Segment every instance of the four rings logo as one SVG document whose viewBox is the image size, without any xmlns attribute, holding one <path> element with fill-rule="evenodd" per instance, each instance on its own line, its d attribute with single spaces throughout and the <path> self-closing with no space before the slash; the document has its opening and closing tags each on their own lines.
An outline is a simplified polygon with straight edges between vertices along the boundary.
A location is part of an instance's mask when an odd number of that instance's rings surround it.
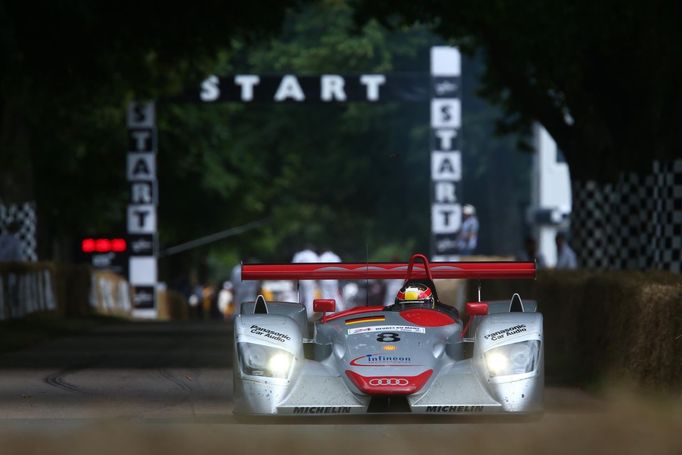
<svg viewBox="0 0 682 455">
<path fill-rule="evenodd" d="M 369 380 L 369 385 L 374 386 L 404 386 L 408 385 L 408 380 L 403 378 L 374 378 Z"/>
</svg>

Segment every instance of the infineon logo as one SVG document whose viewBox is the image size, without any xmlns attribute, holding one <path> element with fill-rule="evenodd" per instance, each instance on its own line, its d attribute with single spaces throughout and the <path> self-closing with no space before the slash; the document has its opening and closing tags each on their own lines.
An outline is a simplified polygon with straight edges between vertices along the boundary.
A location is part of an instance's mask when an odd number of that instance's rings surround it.
<svg viewBox="0 0 682 455">
<path fill-rule="evenodd" d="M 407 356 L 376 354 L 369 354 L 354 358 L 350 361 L 350 365 L 355 366 L 413 366 L 411 357 Z"/>
</svg>

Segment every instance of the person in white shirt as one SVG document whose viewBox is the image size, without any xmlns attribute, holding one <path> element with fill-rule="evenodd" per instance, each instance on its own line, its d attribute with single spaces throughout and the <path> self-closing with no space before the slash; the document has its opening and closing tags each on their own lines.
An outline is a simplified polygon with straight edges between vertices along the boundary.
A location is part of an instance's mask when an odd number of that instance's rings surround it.
<svg viewBox="0 0 682 455">
<path fill-rule="evenodd" d="M 299 288 L 301 303 L 305 304 L 308 319 L 310 320 L 314 314 L 313 309 L 313 299 L 314 301 L 316 282 L 313 280 L 299 280 Z M 303 250 L 299 251 L 293 256 L 292 263 L 311 263 L 320 262 L 319 257 L 311 245 L 306 245 Z"/>
<path fill-rule="evenodd" d="M 233 286 L 232 282 L 228 280 L 224 282 L 222 288 L 218 294 L 218 308 L 223 318 L 228 319 L 234 314 L 233 299 Z"/>
<path fill-rule="evenodd" d="M 336 302 L 336 312 L 346 310 L 345 302 L 339 292 L 339 285 L 338 280 L 321 280 L 320 285 L 322 298 L 329 299 L 334 299 Z M 323 253 L 319 256 L 319 262 L 326 263 L 340 263 L 341 261 L 340 257 L 329 248 L 325 248 Z"/>
<path fill-rule="evenodd" d="M 396 297 L 398 293 L 401 289 L 405 282 L 404 280 L 400 279 L 392 279 L 384 281 L 385 285 L 385 290 L 384 297 L 383 306 L 386 307 L 392 306 L 395 302 Z"/>
<path fill-rule="evenodd" d="M 557 258 L 556 269 L 575 269 L 578 267 L 577 258 L 575 252 L 571 249 L 566 240 L 566 235 L 562 232 L 558 232 L 556 235 L 555 240 L 557 248 Z"/>
<path fill-rule="evenodd" d="M 238 264 L 233 267 L 231 274 L 231 281 L 233 288 L 233 301 L 237 308 L 244 302 L 253 302 L 257 297 L 260 287 L 260 283 L 257 281 L 241 281 L 241 264 Z M 251 263 L 256 261 L 247 259 L 245 263 Z"/>
</svg>

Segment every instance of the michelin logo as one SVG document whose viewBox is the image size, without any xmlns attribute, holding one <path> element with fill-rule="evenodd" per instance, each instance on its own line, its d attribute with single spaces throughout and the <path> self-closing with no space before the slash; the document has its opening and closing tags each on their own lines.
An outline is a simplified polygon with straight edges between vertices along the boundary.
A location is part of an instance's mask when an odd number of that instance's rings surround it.
<svg viewBox="0 0 682 455">
<path fill-rule="evenodd" d="M 320 406 L 316 407 L 297 407 L 299 406 L 293 408 L 293 414 L 347 414 L 351 413 L 351 407 L 345 407 L 341 406 L 337 407 L 324 407 Z"/>
<path fill-rule="evenodd" d="M 476 406 L 467 405 L 463 406 L 426 406 L 426 413 L 479 413 L 483 412 L 484 408 L 483 406 Z"/>
</svg>

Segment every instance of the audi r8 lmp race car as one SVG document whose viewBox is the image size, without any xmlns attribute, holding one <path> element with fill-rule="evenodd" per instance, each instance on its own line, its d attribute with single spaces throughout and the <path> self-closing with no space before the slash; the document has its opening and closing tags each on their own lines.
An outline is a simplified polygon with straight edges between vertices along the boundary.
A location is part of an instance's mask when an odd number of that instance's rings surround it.
<svg viewBox="0 0 682 455">
<path fill-rule="evenodd" d="M 335 313 L 335 300 L 318 299 L 314 303 L 314 311 L 325 314 L 309 328 L 305 307 L 301 303 L 268 302 L 260 295 L 255 302 L 243 302 L 235 321 L 234 413 L 245 415 L 315 415 L 360 414 L 378 412 L 432 414 L 540 414 L 543 406 L 544 369 L 542 316 L 532 301 L 522 302 L 516 293 L 510 301 L 474 302 L 465 305 L 469 318 L 465 326 L 454 308 L 440 303 L 433 279 L 499 279 L 532 278 L 536 275 L 533 262 L 443 262 L 429 264 L 425 256 L 416 253 L 408 263 L 386 263 L 242 264 L 242 280 L 282 279 L 406 279 L 394 305 L 389 307 L 366 306 Z"/>
</svg>

